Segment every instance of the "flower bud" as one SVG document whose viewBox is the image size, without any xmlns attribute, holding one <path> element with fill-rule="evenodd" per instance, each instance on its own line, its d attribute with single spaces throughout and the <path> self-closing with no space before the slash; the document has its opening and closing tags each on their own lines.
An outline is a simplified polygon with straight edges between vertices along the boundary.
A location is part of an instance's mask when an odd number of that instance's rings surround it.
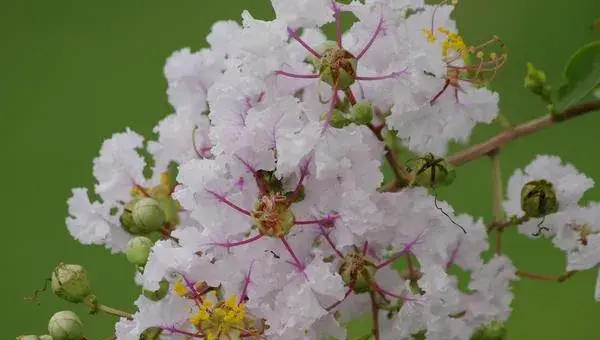
<svg viewBox="0 0 600 340">
<path fill-rule="evenodd" d="M 372 122 L 373 116 L 373 107 L 371 103 L 367 101 L 361 101 L 353 106 L 350 113 L 352 121 L 358 125 L 366 125 Z"/>
<path fill-rule="evenodd" d="M 22 335 L 17 337 L 16 340 L 40 340 L 40 337 L 39 337 L 35 335 Z"/>
<path fill-rule="evenodd" d="M 55 340 L 49 335 L 41 335 L 39 338 L 39 340 Z"/>
<path fill-rule="evenodd" d="M 153 243 L 149 238 L 142 236 L 138 236 L 131 239 L 127 244 L 125 248 L 125 254 L 129 262 L 135 265 L 141 266 L 145 265 L 148 259 Z"/>
<path fill-rule="evenodd" d="M 159 301 L 164 298 L 167 294 L 169 289 L 169 282 L 164 279 L 159 282 L 159 287 L 157 290 L 153 291 L 147 290 L 143 290 L 143 295 L 147 298 L 153 301 Z"/>
<path fill-rule="evenodd" d="M 525 88 L 529 90 L 536 95 L 541 97 L 545 102 L 550 103 L 551 101 L 550 88 L 546 84 L 546 77 L 544 72 L 535 68 L 532 63 L 527 63 L 527 73 L 525 78 L 524 83 Z"/>
<path fill-rule="evenodd" d="M 148 234 L 144 230 L 137 226 L 133 218 L 132 210 L 135 205 L 139 199 L 135 199 L 125 204 L 122 214 L 119 218 L 119 220 L 122 228 L 127 232 L 132 235 L 139 235 Z"/>
<path fill-rule="evenodd" d="M 339 90 L 344 90 L 349 88 L 354 83 L 356 74 L 357 62 L 356 57 L 349 52 L 337 46 L 336 42 L 325 42 L 322 46 L 323 51 L 317 64 L 318 64 L 320 79 L 333 87 L 336 83 Z"/>
<path fill-rule="evenodd" d="M 77 303 L 81 301 L 92 293 L 91 284 L 88 278 L 85 270 L 82 266 L 74 264 L 68 264 L 60 263 L 52 273 L 51 280 L 51 287 L 53 292 L 59 297 L 67 301 Z"/>
<path fill-rule="evenodd" d="M 506 327 L 503 322 L 498 321 L 494 321 L 489 324 L 483 327 L 476 330 L 472 335 L 470 340 L 502 340 L 506 339 L 507 335 Z"/>
<path fill-rule="evenodd" d="M 332 114 L 332 116 L 329 124 L 333 127 L 341 129 L 351 124 L 352 122 L 349 116 L 345 113 L 344 112 L 337 109 L 333 109 Z M 324 122 L 327 118 L 327 113 L 322 113 L 321 118 Z"/>
<path fill-rule="evenodd" d="M 77 315 L 71 311 L 61 311 L 54 314 L 51 318 L 48 325 L 48 331 L 54 340 L 80 340 L 83 335 L 83 325 L 81 321 Z"/>
<path fill-rule="evenodd" d="M 133 207 L 132 214 L 135 225 L 147 232 L 156 231 L 162 229 L 166 220 L 166 216 L 164 211 L 157 200 L 149 197 L 145 197 L 136 202 Z"/>
<path fill-rule="evenodd" d="M 551 182 L 544 180 L 535 180 L 529 182 L 524 185 L 521 191 L 521 209 L 525 212 L 526 216 L 533 218 L 539 218 L 554 213 L 558 210 L 558 202 L 555 191 Z"/>
<path fill-rule="evenodd" d="M 368 292 L 372 289 L 372 284 L 374 280 L 376 269 L 374 265 L 365 258 L 363 254 L 357 251 L 353 251 L 345 255 L 342 263 L 339 269 L 339 273 L 344 283 L 353 290 L 357 294 Z"/>
<path fill-rule="evenodd" d="M 415 163 L 415 168 L 411 170 L 413 177 L 413 182 L 421 186 L 428 187 L 438 187 L 451 185 L 455 179 L 456 175 L 454 168 L 443 158 L 437 158 L 432 154 L 428 154 L 424 156 L 417 158 Z"/>
</svg>

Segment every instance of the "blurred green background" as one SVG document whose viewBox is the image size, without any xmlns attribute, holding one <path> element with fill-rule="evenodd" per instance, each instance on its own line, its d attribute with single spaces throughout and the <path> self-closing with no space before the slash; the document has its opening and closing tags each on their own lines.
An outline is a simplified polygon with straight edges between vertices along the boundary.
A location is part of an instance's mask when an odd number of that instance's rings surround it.
<svg viewBox="0 0 600 340">
<path fill-rule="evenodd" d="M 4 179 L 2 199 L 4 237 L 2 243 L 0 290 L 3 294 L 0 336 L 10 340 L 21 334 L 44 334 L 49 316 L 56 310 L 71 308 L 82 316 L 89 340 L 105 339 L 112 335 L 114 318 L 103 315 L 89 316 L 83 306 L 70 306 L 46 292 L 41 299 L 41 307 L 22 298 L 41 287 L 58 261 L 79 263 L 87 267 L 99 298 L 105 304 L 129 310 L 138 291 L 132 280 L 133 270 L 123 256 L 112 256 L 101 247 L 84 247 L 71 239 L 63 222 L 67 214 L 66 200 L 73 186 L 93 186 L 91 167 L 103 139 L 127 126 L 149 137 L 154 124 L 171 111 L 167 103 L 162 69 L 165 59 L 172 51 L 187 46 L 197 49 L 205 44 L 204 38 L 215 19 L 238 19 L 242 9 L 249 8 L 259 17 L 270 17 L 269 1 L 254 0 L 204 1 L 200 0 L 154 1 L 131 0 L 79 1 L 72 0 L 32 1 L 2 0 L 0 4 L 0 40 L 3 46 L 0 54 L 1 174 Z M 493 86 L 501 93 L 501 111 L 515 123 L 543 114 L 543 105 L 522 88 L 526 61 L 531 61 L 546 72 L 550 83 L 557 85 L 566 58 L 580 46 L 600 36 L 591 32 L 590 25 L 600 14 L 599 0 L 463 0 L 456 11 L 459 27 L 468 42 L 474 43 L 493 34 L 501 36 L 509 48 L 509 59 Z M 522 280 L 515 287 L 514 313 L 509 322 L 509 339 L 598 339 L 600 335 L 600 304 L 593 301 L 596 270 L 578 275 L 563 284 Z M 600 120 L 600 111 L 511 144 L 502 154 L 503 178 L 508 178 L 514 168 L 524 166 L 538 153 L 559 155 L 593 178 L 600 179 L 600 166 L 595 148 Z M 490 174 L 487 158 L 460 168 L 455 186 L 441 194 L 459 210 L 490 218 Z M 532 242 L 509 231 L 504 246 L 519 268 L 548 274 L 561 273 L 564 268 L 564 256 L 547 242 Z M 473 139 L 477 141 L 498 131 L 496 127 L 479 128 Z M 585 198 L 600 200 L 600 189 L 588 191 Z"/>
</svg>

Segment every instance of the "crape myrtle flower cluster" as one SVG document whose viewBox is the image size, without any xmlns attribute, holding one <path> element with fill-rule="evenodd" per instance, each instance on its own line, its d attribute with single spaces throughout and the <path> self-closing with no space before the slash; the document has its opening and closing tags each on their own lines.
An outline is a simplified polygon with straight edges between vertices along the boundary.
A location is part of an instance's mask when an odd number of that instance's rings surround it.
<svg viewBox="0 0 600 340">
<path fill-rule="evenodd" d="M 346 322 L 371 314 L 373 330 L 363 339 L 502 339 L 504 332 L 502 324 L 511 314 L 511 283 L 523 274 L 500 251 L 486 262 L 481 255 L 490 248 L 485 224 L 480 218 L 454 213 L 451 206 L 438 200 L 434 188 L 452 184 L 456 172 L 445 158 L 449 141 L 467 142 L 476 123 L 491 124 L 498 116 L 498 95 L 484 87 L 506 60 L 505 48 L 497 36 L 479 45 L 467 45 L 450 16 L 456 1 L 427 6 L 422 0 L 370 0 L 342 3 L 330 0 L 271 0 L 276 16 L 271 22 L 257 19 L 244 10 L 241 22 L 218 21 L 207 37 L 209 47 L 193 53 L 188 47 L 173 53 L 166 62 L 167 94 L 174 111 L 155 126 L 156 139 L 148 140 L 128 128 L 106 140 L 93 164 L 97 201 L 90 201 L 87 188 L 75 188 L 69 201 L 68 231 L 83 244 L 104 244 L 112 253 L 123 253 L 136 268 L 135 282 L 143 288 L 134 314 L 120 313 L 98 303 L 82 267 L 61 264 L 52 277 L 52 291 L 71 302 L 85 302 L 91 309 L 122 316 L 115 328 L 116 340 L 159 339 L 347 339 Z M 600 204 L 581 206 L 577 203 L 594 182 L 554 156 L 540 156 L 510 178 L 504 208 L 508 221 L 530 238 L 553 237 L 554 244 L 567 254 L 567 272 L 588 269 L 600 263 Z M 400 164 L 395 155 L 399 143 L 417 155 L 407 168 Z M 470 273 L 470 281 L 461 289 L 457 277 L 449 272 L 454 267 Z M 357 20 L 343 33 L 341 15 L 351 13 Z M 385 184 L 382 168 L 387 162 L 391 169 L 393 186 Z M 337 29 L 330 41 L 320 29 L 329 23 Z M 54 339 L 80 339 L 62 328 L 64 335 L 49 335 Z M 404 260 L 405 269 L 400 271 L 391 265 Z"/>
</svg>

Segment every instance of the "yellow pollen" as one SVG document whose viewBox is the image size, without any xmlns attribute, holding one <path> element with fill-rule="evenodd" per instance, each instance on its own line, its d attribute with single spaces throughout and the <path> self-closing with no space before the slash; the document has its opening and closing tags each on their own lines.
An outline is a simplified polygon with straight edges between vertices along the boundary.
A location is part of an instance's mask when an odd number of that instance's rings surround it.
<svg viewBox="0 0 600 340">
<path fill-rule="evenodd" d="M 181 297 L 184 297 L 187 293 L 187 288 L 184 283 L 183 278 L 179 278 L 177 282 L 175 283 L 174 288 L 175 293 Z"/>
<path fill-rule="evenodd" d="M 436 38 L 433 32 L 429 29 L 423 29 L 424 32 L 428 42 L 431 43 L 435 42 L 436 40 Z"/>
</svg>

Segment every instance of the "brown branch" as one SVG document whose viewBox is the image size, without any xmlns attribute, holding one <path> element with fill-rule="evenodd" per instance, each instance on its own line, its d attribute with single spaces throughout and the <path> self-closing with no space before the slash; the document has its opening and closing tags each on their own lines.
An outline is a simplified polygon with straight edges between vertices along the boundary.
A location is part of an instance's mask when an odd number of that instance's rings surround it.
<svg viewBox="0 0 600 340">
<path fill-rule="evenodd" d="M 556 124 L 587 113 L 593 111 L 600 109 L 600 101 L 595 101 L 570 107 L 560 113 L 550 114 L 544 116 L 516 126 L 497 135 L 483 142 L 470 147 L 449 157 L 448 162 L 454 166 L 459 166 L 485 155 L 498 149 L 508 143 L 519 138 L 532 134 Z"/>
<path fill-rule="evenodd" d="M 571 277 L 576 274 L 577 271 L 569 271 L 563 274 L 559 275 L 547 275 L 532 273 L 520 270 L 517 270 L 516 274 L 517 276 L 531 279 L 541 281 L 563 282 Z"/>
<path fill-rule="evenodd" d="M 409 181 L 408 179 L 410 176 L 406 170 L 398 161 L 392 149 L 388 146 L 383 137 L 381 133 L 381 129 L 369 123 L 367 126 L 373 133 L 378 140 L 384 143 L 385 149 L 385 155 L 386 159 L 389 164 L 392 171 L 394 175 L 395 180 L 391 186 L 395 189 L 404 187 L 408 185 Z"/>
</svg>

